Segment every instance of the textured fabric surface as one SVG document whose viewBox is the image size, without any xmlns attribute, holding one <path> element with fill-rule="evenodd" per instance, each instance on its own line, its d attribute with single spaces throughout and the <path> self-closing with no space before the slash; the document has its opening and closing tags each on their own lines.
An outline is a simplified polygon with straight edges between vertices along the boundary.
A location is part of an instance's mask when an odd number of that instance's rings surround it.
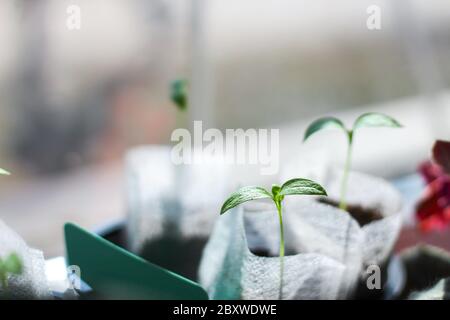
<svg viewBox="0 0 450 320">
<path fill-rule="evenodd" d="M 230 191 L 227 182 L 227 166 L 220 163 L 216 164 L 208 162 L 202 164 L 182 165 L 173 165 L 170 156 L 171 147 L 163 146 L 149 146 L 133 149 L 127 156 L 127 208 L 129 216 L 129 225 L 132 248 L 137 251 L 147 241 L 162 234 L 164 230 L 164 223 L 172 223 L 177 225 L 178 231 L 182 236 L 192 236 L 197 235 L 204 236 L 209 234 L 220 211 L 220 205 Z"/>
<path fill-rule="evenodd" d="M 250 206 L 239 206 L 222 216 L 216 225 L 212 235 L 205 249 L 200 267 L 199 276 L 200 283 L 208 292 L 212 299 L 242 299 L 246 300 L 263 299 L 279 299 L 279 273 L 280 261 L 277 256 L 279 241 L 277 211 L 263 211 L 248 209 Z M 345 275 L 345 266 L 338 261 L 318 253 L 301 253 L 301 242 L 295 229 L 301 227 L 297 218 L 285 223 L 287 255 L 284 260 L 283 299 L 336 299 L 340 298 L 341 284 Z M 268 256 L 255 255 L 256 251 L 266 248 Z"/>
<path fill-rule="evenodd" d="M 375 209 L 380 212 L 383 218 L 360 227 L 358 223 L 351 217 L 359 228 L 354 229 L 362 233 L 362 255 L 364 266 L 372 264 L 381 264 L 385 262 L 391 252 L 400 232 L 402 220 L 401 212 L 402 208 L 401 194 L 389 183 L 385 180 L 361 173 L 351 172 L 349 175 L 348 185 L 347 200 L 348 205 L 357 205 L 367 209 Z M 331 167 L 318 167 L 308 172 L 304 172 L 302 176 L 313 179 L 323 185 L 327 191 L 330 199 L 338 202 L 340 197 L 342 170 Z M 330 212 L 330 216 L 326 219 L 322 219 L 316 215 L 311 216 L 311 210 L 304 213 L 302 209 L 304 201 L 314 201 L 314 198 L 298 198 L 291 197 L 286 200 L 288 208 L 302 213 L 303 218 L 308 220 L 315 219 L 319 219 L 324 223 L 331 225 L 344 222 L 338 222 L 341 218 L 342 212 L 334 210 Z"/>
<path fill-rule="evenodd" d="M 11 275 L 8 280 L 8 287 L 7 292 L 0 285 L 0 297 L 6 297 L 16 299 L 49 299 L 52 297 L 47 282 L 45 272 L 45 260 L 42 252 L 28 247 L 21 237 L 8 227 L 4 222 L 0 220 L 0 256 L 5 257 L 11 253 L 16 253 L 21 258 L 23 265 L 23 271 L 21 275 Z"/>
<path fill-rule="evenodd" d="M 128 231 L 131 250 L 140 254 L 150 261 L 172 270 L 190 278 L 196 278 L 198 264 L 203 248 L 219 215 L 221 203 L 229 193 L 227 166 L 220 162 L 215 163 L 212 159 L 205 159 L 205 163 L 186 165 L 173 165 L 170 155 L 171 148 L 166 146 L 150 146 L 133 149 L 127 156 L 127 193 Z"/>
</svg>

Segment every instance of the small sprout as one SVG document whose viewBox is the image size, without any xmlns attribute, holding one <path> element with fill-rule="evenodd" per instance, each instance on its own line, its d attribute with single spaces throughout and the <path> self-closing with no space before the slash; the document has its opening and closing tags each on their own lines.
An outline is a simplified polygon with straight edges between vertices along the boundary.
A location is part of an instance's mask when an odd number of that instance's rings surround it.
<svg viewBox="0 0 450 320">
<path fill-rule="evenodd" d="M 175 80 L 171 83 L 170 92 L 171 99 L 178 108 L 179 110 L 183 111 L 187 109 L 188 103 L 188 81 L 185 79 L 179 79 Z"/>
<path fill-rule="evenodd" d="M 16 253 L 10 253 L 4 260 L 0 257 L 0 283 L 5 291 L 8 287 L 8 276 L 11 275 L 19 275 L 22 273 L 23 269 L 22 263 L 20 258 L 19 257 Z"/>
<path fill-rule="evenodd" d="M 280 247 L 279 251 L 280 263 L 280 275 L 279 298 L 282 299 L 282 292 L 284 268 L 284 258 L 285 252 L 284 233 L 282 207 L 282 202 L 287 195 L 317 195 L 326 196 L 327 194 L 323 187 L 313 181 L 306 179 L 297 178 L 289 180 L 280 187 L 279 185 L 273 185 L 271 192 L 269 192 L 263 188 L 259 187 L 251 186 L 244 187 L 233 193 L 224 203 L 221 209 L 221 215 L 233 208 L 245 202 L 260 199 L 272 199 L 277 209 L 280 227 Z"/>
<path fill-rule="evenodd" d="M 4 169 L 0 168 L 0 175 L 10 175 L 10 172 L 9 172 Z"/>
<path fill-rule="evenodd" d="M 333 117 L 327 117 L 321 118 L 313 122 L 307 129 L 305 133 L 304 140 L 305 141 L 311 136 L 322 129 L 335 128 L 341 129 L 346 133 L 348 140 L 348 148 L 341 188 L 341 195 L 339 207 L 343 210 L 347 210 L 346 197 L 348 181 L 348 177 L 351 165 L 352 150 L 354 134 L 356 130 L 365 127 L 390 127 L 395 128 L 402 127 L 401 124 L 391 117 L 380 113 L 366 113 L 357 118 L 353 125 L 352 129 L 347 129 L 341 120 Z"/>
</svg>

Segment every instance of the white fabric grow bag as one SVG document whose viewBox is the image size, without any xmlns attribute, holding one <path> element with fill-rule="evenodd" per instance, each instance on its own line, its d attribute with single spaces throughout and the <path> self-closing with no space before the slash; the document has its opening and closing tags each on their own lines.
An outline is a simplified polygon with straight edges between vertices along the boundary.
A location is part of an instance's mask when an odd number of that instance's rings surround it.
<svg viewBox="0 0 450 320">
<path fill-rule="evenodd" d="M 199 271 L 199 282 L 208 292 L 211 299 L 242 299 L 246 300 L 263 299 L 279 299 L 279 265 L 280 261 L 278 256 L 279 236 L 279 225 L 276 211 L 248 210 L 249 206 L 240 206 L 224 214 L 217 223 L 210 239 L 205 249 Z M 286 256 L 284 262 L 283 299 L 338 299 L 342 297 L 342 285 L 345 275 L 345 266 L 336 260 L 318 253 L 301 253 L 301 243 L 295 228 L 303 229 L 301 221 L 297 219 L 290 219 L 291 215 L 285 214 L 285 237 L 287 252 L 291 251 L 298 253 Z M 268 257 L 253 254 L 260 248 L 267 249 Z"/>
<path fill-rule="evenodd" d="M 217 159 L 204 159 L 203 163 L 180 165 L 174 165 L 171 159 L 171 148 L 167 146 L 147 146 L 134 149 L 128 153 L 126 161 L 127 179 L 127 193 L 128 231 L 131 250 L 141 254 L 150 261 L 168 268 L 191 278 L 193 274 L 197 274 L 198 263 L 204 246 L 218 217 L 223 199 L 229 194 L 227 165 Z M 183 270 L 185 265 L 189 270 Z"/>
<path fill-rule="evenodd" d="M 296 260 L 297 264 L 286 267 L 286 272 L 295 285 L 288 282 L 289 286 L 297 286 L 293 289 L 286 288 L 285 299 L 344 299 L 352 297 L 359 282 L 366 276 L 367 266 L 375 264 L 381 267 L 391 253 L 401 226 L 401 198 L 398 192 L 386 181 L 366 175 L 352 172 L 349 177 L 348 204 L 357 204 L 364 208 L 378 208 L 383 217 L 362 227 L 350 214 L 335 207 L 318 202 L 316 197 L 287 196 L 284 201 L 284 217 L 286 233 L 286 244 L 290 244 L 299 255 L 286 258 L 286 262 Z M 250 212 L 245 212 L 245 230 L 241 211 L 238 209 L 233 212 L 226 213 L 220 220 L 204 253 L 200 271 L 200 281 L 208 290 L 212 298 L 225 299 L 264 299 L 277 298 L 277 258 L 266 258 L 256 256 L 249 251 L 248 246 L 254 240 L 246 241 L 256 234 L 270 248 L 273 255 L 278 254 L 278 236 L 277 215 L 275 211 L 268 214 L 260 209 L 252 219 Z M 331 199 L 338 201 L 342 174 L 334 168 L 291 177 L 306 177 L 321 183 L 327 190 Z M 324 265 L 333 269 L 333 277 L 327 278 L 327 272 L 321 271 Z M 312 258 L 316 261 L 313 265 L 309 264 Z M 304 282 L 305 277 L 311 279 Z"/>
<path fill-rule="evenodd" d="M 358 205 L 363 208 L 368 209 L 377 209 L 381 214 L 383 218 L 369 223 L 356 229 L 355 232 L 362 232 L 361 248 L 363 263 L 363 268 L 369 265 L 374 264 L 380 265 L 384 263 L 391 253 L 399 234 L 402 221 L 402 203 L 401 196 L 397 190 L 389 183 L 382 179 L 368 175 L 356 172 L 350 172 L 348 182 L 347 201 L 348 205 Z M 303 173 L 302 177 L 310 178 L 319 183 L 327 190 L 329 198 L 337 202 L 340 200 L 340 194 L 342 171 L 331 167 L 316 167 L 315 170 Z M 316 201 L 312 198 L 288 197 L 286 200 L 286 205 L 289 210 L 299 212 L 299 216 L 307 221 L 332 226 L 338 223 L 341 213 L 340 211 L 332 210 L 330 205 L 329 214 L 320 216 L 311 211 L 302 210 L 305 201 Z M 315 239 L 311 239 L 305 242 L 305 246 L 318 247 L 313 243 Z M 356 221 L 352 216 L 352 220 Z"/>
<path fill-rule="evenodd" d="M 22 275 L 10 275 L 8 281 L 8 287 L 7 292 L 0 284 L 0 299 L 5 297 L 15 299 L 51 299 L 52 297 L 47 281 L 45 271 L 45 260 L 42 252 L 28 247 L 20 236 L 0 220 L 0 257 L 4 258 L 11 253 L 16 253 L 21 259 L 23 266 Z"/>
</svg>

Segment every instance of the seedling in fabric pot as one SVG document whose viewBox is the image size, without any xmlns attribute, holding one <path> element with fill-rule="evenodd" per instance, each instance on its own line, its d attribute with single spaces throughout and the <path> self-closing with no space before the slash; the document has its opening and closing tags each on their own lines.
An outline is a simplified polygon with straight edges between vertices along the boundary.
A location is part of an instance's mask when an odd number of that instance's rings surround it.
<svg viewBox="0 0 450 320">
<path fill-rule="evenodd" d="M 279 298 L 282 299 L 282 291 L 283 281 L 285 248 L 282 203 L 285 196 L 292 195 L 313 195 L 326 196 L 327 194 L 324 188 L 316 182 L 307 179 L 297 178 L 286 182 L 281 186 L 273 184 L 271 192 L 261 187 L 251 186 L 244 187 L 233 193 L 224 203 L 221 209 L 221 215 L 233 208 L 245 202 L 260 199 L 272 199 L 277 209 L 280 228 L 280 247 L 279 251 L 280 265 L 280 277 Z"/>
<path fill-rule="evenodd" d="M 347 210 L 346 196 L 348 183 L 348 178 L 351 166 L 353 144 L 355 132 L 360 128 L 371 127 L 390 127 L 395 128 L 402 127 L 401 124 L 391 117 L 380 113 L 366 113 L 357 118 L 351 129 L 347 129 L 344 124 L 340 119 L 333 117 L 327 117 L 321 118 L 313 122 L 307 129 L 304 136 L 304 142 L 316 133 L 324 129 L 333 128 L 337 128 L 344 131 L 348 139 L 348 147 L 341 187 L 341 193 L 339 207 L 343 210 Z"/>
<path fill-rule="evenodd" d="M 22 264 L 21 260 L 16 253 L 12 253 L 7 256 L 7 257 L 3 259 L 0 256 L 0 284 L 5 291 L 8 287 L 8 276 L 11 275 L 18 275 L 22 273 Z"/>
</svg>

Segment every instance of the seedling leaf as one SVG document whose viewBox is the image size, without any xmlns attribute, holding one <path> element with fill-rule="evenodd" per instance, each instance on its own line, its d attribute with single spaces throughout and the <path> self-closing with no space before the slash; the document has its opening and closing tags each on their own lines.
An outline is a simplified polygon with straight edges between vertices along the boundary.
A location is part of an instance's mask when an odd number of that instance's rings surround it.
<svg viewBox="0 0 450 320">
<path fill-rule="evenodd" d="M 327 194 L 325 190 L 322 186 L 315 182 L 307 179 L 298 178 L 292 179 L 283 184 L 281 188 L 280 195 L 321 195 L 326 196 Z"/>
<path fill-rule="evenodd" d="M 275 196 L 279 194 L 281 190 L 281 187 L 279 185 L 275 184 L 273 184 L 272 187 L 272 195 Z"/>
<path fill-rule="evenodd" d="M 179 109 L 183 111 L 187 108 L 188 100 L 187 95 L 188 97 L 188 81 L 184 79 L 177 79 L 172 82 L 171 87 L 171 91 L 170 95 L 172 100 Z"/>
<path fill-rule="evenodd" d="M 9 172 L 4 169 L 0 168 L 0 175 L 10 175 L 10 172 Z"/>
<path fill-rule="evenodd" d="M 4 261 L 1 257 L 0 260 L 0 286 L 5 290 L 8 286 L 8 275 L 11 274 L 15 274 L 17 275 L 22 273 L 22 269 L 23 269 L 21 260 L 20 259 L 15 253 L 11 253 Z"/>
<path fill-rule="evenodd" d="M 384 114 L 378 113 L 368 113 L 361 115 L 355 122 L 353 128 L 353 130 L 355 130 L 362 127 L 392 127 L 396 128 L 401 127 L 403 126 L 393 118 Z"/>
<path fill-rule="evenodd" d="M 15 274 L 17 275 L 22 273 L 22 263 L 20 259 L 17 254 L 13 253 L 6 258 L 7 259 L 3 262 L 3 266 L 5 270 L 5 271 L 11 274 Z"/>
<path fill-rule="evenodd" d="M 240 189 L 232 194 L 230 196 L 224 203 L 221 209 L 221 215 L 227 211 L 245 202 L 253 200 L 268 198 L 272 199 L 272 195 L 266 190 L 264 188 L 252 186 L 247 186 L 249 187 L 244 187 Z"/>
<path fill-rule="evenodd" d="M 334 117 L 325 117 L 317 120 L 310 124 L 305 133 L 304 140 L 305 141 L 311 136 L 317 132 L 323 130 L 323 129 L 334 128 L 338 128 L 343 129 L 346 133 L 347 131 L 342 121 Z"/>
</svg>

